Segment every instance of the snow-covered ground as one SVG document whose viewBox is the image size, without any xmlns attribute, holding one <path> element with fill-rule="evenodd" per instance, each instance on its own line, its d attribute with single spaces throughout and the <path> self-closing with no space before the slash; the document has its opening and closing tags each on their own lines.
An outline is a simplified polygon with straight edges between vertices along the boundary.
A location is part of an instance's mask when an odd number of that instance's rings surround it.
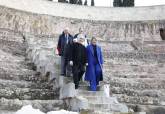
<svg viewBox="0 0 165 114">
<path fill-rule="evenodd" d="M 16 112 L 16 114 L 80 114 L 76 112 L 64 111 L 66 110 L 55 111 L 51 111 L 47 113 L 44 113 L 42 112 L 38 109 L 34 109 L 31 105 L 28 105 L 21 108 L 21 109 Z"/>
</svg>

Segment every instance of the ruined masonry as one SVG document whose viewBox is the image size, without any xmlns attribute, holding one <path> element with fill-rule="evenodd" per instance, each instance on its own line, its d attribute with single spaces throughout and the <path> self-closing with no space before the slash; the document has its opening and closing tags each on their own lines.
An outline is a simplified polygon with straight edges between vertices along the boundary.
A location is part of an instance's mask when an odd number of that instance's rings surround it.
<svg viewBox="0 0 165 114">
<path fill-rule="evenodd" d="M 81 112 L 83 114 L 164 114 L 165 110 L 165 86 L 164 82 L 165 66 L 165 42 L 160 39 L 159 28 L 165 28 L 165 18 L 161 15 L 165 15 L 165 6 L 158 6 L 131 8 L 123 8 L 121 13 L 121 8 L 104 8 L 88 7 L 65 4 L 54 3 L 44 0 L 23 0 L 19 3 L 18 0 L 0 0 L 0 49 L 0 114 L 12 114 L 23 106 L 29 104 L 45 112 L 63 109 L 77 111 Z M 60 69 L 59 70 L 60 58 L 55 52 L 58 37 L 62 30 L 67 25 L 73 35 L 79 30 L 76 29 L 82 26 L 89 37 L 94 35 L 99 37 L 99 45 L 103 48 L 104 62 L 104 82 L 101 82 L 97 92 L 91 92 L 88 88 L 88 83 L 82 81 L 78 90 L 75 90 L 71 78 L 65 78 L 59 75 Z M 104 86 L 108 84 L 110 88 L 110 98 L 105 95 Z M 64 15 L 62 13 L 66 7 L 67 10 Z M 86 13 L 79 14 L 79 11 L 85 11 Z M 77 9 L 73 16 L 73 8 Z M 110 14 L 100 16 L 100 11 L 104 14 Z M 135 16 L 131 16 L 136 12 L 137 12 Z M 35 7 L 33 6 L 36 4 L 40 4 Z"/>
</svg>

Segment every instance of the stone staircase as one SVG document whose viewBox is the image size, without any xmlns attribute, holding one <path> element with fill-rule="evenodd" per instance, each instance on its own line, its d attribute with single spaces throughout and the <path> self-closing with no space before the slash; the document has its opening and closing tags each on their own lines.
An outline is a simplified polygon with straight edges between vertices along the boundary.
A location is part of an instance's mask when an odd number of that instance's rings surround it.
<svg viewBox="0 0 165 114">
<path fill-rule="evenodd" d="M 102 90 L 97 91 L 95 92 L 84 89 L 83 90 L 79 89 L 81 90 L 77 90 L 77 93 L 79 93 L 75 96 L 81 96 L 87 100 L 88 102 L 88 108 L 89 114 L 92 112 L 94 114 L 107 113 L 107 114 L 116 112 L 120 113 L 118 112 L 127 113 L 128 111 L 128 109 L 126 105 L 119 103 L 116 97 L 107 97 L 104 91 Z"/>
<path fill-rule="evenodd" d="M 81 82 L 79 89 L 77 90 L 74 89 L 74 85 L 71 78 L 67 78 L 62 76 L 59 76 L 59 57 L 54 54 L 55 52 L 55 44 L 58 42 L 54 40 L 56 39 L 49 40 L 46 38 L 41 38 L 37 39 L 36 36 L 34 39 L 34 36 L 26 35 L 27 42 L 28 46 L 27 51 L 28 57 L 32 59 L 30 60 L 37 66 L 36 70 L 45 76 L 49 71 L 49 79 L 47 80 L 51 80 L 55 78 L 55 83 L 57 83 L 55 87 L 58 86 L 61 88 L 60 93 L 60 99 L 63 99 L 66 108 L 67 109 L 75 111 L 80 111 L 84 110 L 88 111 L 85 113 L 94 114 L 108 113 L 111 114 L 115 112 L 121 113 L 119 112 L 127 113 L 128 109 L 126 105 L 122 104 L 121 104 L 117 101 L 116 97 L 106 97 L 104 90 L 101 88 L 103 84 L 100 84 L 99 91 L 93 92 L 88 90 L 88 84 L 84 82 Z M 95 102 L 94 100 L 95 97 Z"/>
<path fill-rule="evenodd" d="M 141 50 L 135 50 L 131 43 L 132 42 L 109 42 L 101 41 L 100 44 L 102 46 L 104 55 L 104 79 L 106 83 L 110 83 L 111 97 L 106 97 L 103 87 L 104 83 L 100 83 L 99 91 L 93 92 L 88 90 L 88 83 L 81 82 L 80 88 L 77 90 L 75 90 L 73 85 L 68 91 L 74 90 L 75 94 L 72 101 L 69 102 L 76 105 L 77 107 L 74 105 L 69 108 L 71 109 L 83 112 L 81 113 L 96 114 L 114 114 L 125 113 L 129 111 L 125 103 L 131 108 L 137 111 L 144 111 L 149 112 L 158 108 L 164 108 L 164 61 L 164 50 L 156 51 L 162 48 L 163 44 L 162 42 L 146 42 L 145 48 L 137 48 Z M 72 82 L 72 79 L 65 79 L 61 76 L 59 76 L 59 57 L 55 55 L 55 51 L 57 39 L 50 36 L 26 34 L 21 34 L 14 31 L 4 29 L 0 29 L 0 35 L 1 37 L 0 42 L 2 47 L 0 51 L 2 55 L 0 65 L 1 63 L 0 88 L 0 94 L 1 98 L 0 101 L 2 105 L 0 105 L 0 109 L 7 113 L 6 110 L 10 111 L 14 111 L 20 108 L 24 105 L 31 104 L 36 108 L 42 109 L 42 111 L 46 112 L 50 110 L 56 110 L 64 107 L 65 100 L 59 100 L 59 88 L 66 86 Z M 155 53 L 155 48 L 151 49 L 150 48 L 151 45 L 157 48 Z M 107 45 L 112 46 L 112 50 L 109 49 Z M 11 36 L 14 36 L 14 40 L 11 39 Z M 69 105 L 64 108 L 68 108 Z M 67 83 L 64 81 L 68 80 Z M 83 110 L 83 105 L 85 107 Z"/>
<path fill-rule="evenodd" d="M 69 101 L 69 105 L 67 104 L 66 108 L 77 111 L 83 110 L 84 106 L 88 109 L 89 113 L 95 113 L 99 114 L 103 113 L 126 112 L 128 112 L 128 108 L 123 104 L 119 103 L 118 100 L 123 103 L 127 103 L 130 108 L 132 108 L 136 111 L 148 111 L 146 110 L 136 110 L 136 106 L 135 104 L 139 103 L 141 105 L 150 105 L 145 102 L 149 102 L 151 104 L 152 101 L 145 101 L 149 99 L 144 96 L 145 92 L 147 95 L 148 91 L 144 90 L 144 92 L 140 89 L 133 93 L 134 90 L 138 89 L 137 86 L 141 85 L 142 87 L 147 89 L 147 83 L 145 80 L 142 84 L 141 80 L 147 75 L 141 71 L 142 68 L 150 71 L 148 65 L 153 66 L 157 64 L 156 59 L 160 62 L 163 60 L 164 55 L 159 53 L 151 53 L 139 51 L 133 52 L 133 48 L 130 42 L 117 42 L 113 43 L 118 49 L 114 46 L 112 51 L 108 50 L 104 46 L 108 42 L 101 42 L 101 46 L 103 47 L 105 60 L 104 75 L 106 82 L 110 82 L 111 89 L 113 96 L 109 98 L 106 98 L 105 94 L 103 89 L 101 87 L 105 84 L 101 84 L 99 91 L 93 92 L 89 91 L 87 83 L 81 83 L 79 90 L 74 90 L 74 86 L 68 89 L 71 86 L 66 85 L 73 80 L 63 79 L 65 78 L 59 75 L 59 58 L 55 54 L 55 44 L 57 43 L 57 39 L 45 37 L 39 38 L 35 36 L 31 35 L 25 35 L 27 41 L 28 47 L 26 51 L 27 55 L 36 66 L 36 71 L 41 73 L 42 76 L 46 76 L 48 72 L 49 74 L 48 80 L 56 79 L 54 88 L 58 87 L 63 88 L 67 88 L 67 90 L 63 89 L 64 93 L 59 94 L 66 94 L 67 91 L 68 94 L 72 94 L 73 100 Z M 126 75 L 139 75 L 139 83 L 141 84 L 137 85 L 137 80 L 126 80 Z M 132 84 L 128 85 L 128 90 L 123 83 L 129 82 Z M 61 98 L 64 99 L 70 98 L 69 95 Z M 120 48 L 127 52 L 119 52 Z M 152 83 L 152 80 L 148 79 L 148 83 Z M 68 91 L 75 91 L 75 94 L 71 93 Z M 91 99 L 91 98 L 95 98 L 95 102 Z M 159 68 L 155 66 L 155 70 L 157 68 L 160 70 Z M 121 73 L 120 70 L 118 67 L 121 67 Z M 130 87 L 135 86 L 135 88 L 135 89 Z M 140 91 L 144 94 L 139 94 Z M 153 90 L 149 92 L 154 93 Z M 159 64 L 160 67 L 163 64 Z M 124 66 L 125 70 L 122 68 Z M 128 70 L 129 74 L 126 72 Z M 111 66 L 113 70 L 111 70 Z M 136 67 L 133 69 L 131 68 Z M 128 101 L 124 100 L 127 99 Z M 132 72 L 129 71 L 132 70 Z M 139 72 L 138 70 L 139 67 Z"/>
<path fill-rule="evenodd" d="M 98 91 L 90 91 L 89 88 L 88 84 L 85 82 L 81 82 L 80 85 L 79 89 L 75 90 L 74 88 L 74 84 L 70 82 L 72 81 L 71 80 L 67 82 L 69 83 L 65 83 L 62 88 L 62 91 L 60 91 L 60 95 L 63 100 L 64 98 L 64 103 L 65 101 L 67 105 L 69 110 L 76 111 L 80 111 L 81 114 L 104 114 L 102 113 L 109 114 L 126 114 L 128 113 L 128 109 L 126 105 L 119 103 L 116 97 L 110 97 L 106 96 L 106 95 L 102 87 L 103 85 L 104 84 L 100 84 L 99 88 L 98 86 Z M 67 77 L 66 79 L 63 80 L 67 80 Z"/>
<path fill-rule="evenodd" d="M 124 8 L 126 13 L 130 12 L 127 16 L 116 13 L 108 13 L 112 14 L 109 19 L 109 15 L 103 15 L 101 20 L 93 17 L 100 17 L 100 13 L 95 12 L 101 10 L 106 12 L 105 8 L 98 9 L 94 8 L 94 10 L 87 8 L 82 9 L 87 11 L 81 14 L 85 16 L 80 16 L 78 10 L 82 11 L 78 6 L 72 7 L 69 5 L 55 4 L 45 0 L 39 1 L 41 0 L 32 1 L 26 0 L 19 2 L 16 0 L 14 2 L 10 0 L 1 0 L 1 4 L 0 29 L 0 91 L 0 114 L 10 114 L 24 105 L 31 104 L 36 108 L 38 108 L 45 112 L 52 110 L 56 110 L 64 106 L 63 101 L 58 99 L 59 93 L 59 89 L 64 85 L 64 81 L 63 77 L 59 76 L 59 57 L 54 54 L 57 41 L 57 37 L 63 28 L 67 25 L 70 29 L 72 33 L 76 32 L 78 27 L 84 27 L 86 31 L 85 32 L 90 36 L 94 35 L 99 36 L 101 41 L 100 44 L 104 51 L 104 80 L 106 83 L 110 83 L 111 94 L 111 98 L 106 98 L 102 89 L 94 93 L 88 91 L 88 85 L 83 83 L 79 90 L 76 93 L 81 97 L 76 100 L 87 102 L 90 109 L 87 113 L 91 114 L 96 113 L 105 114 L 106 109 L 115 109 L 110 107 L 112 103 L 113 105 L 122 103 L 127 104 L 127 106 L 135 111 L 145 111 L 149 114 L 164 114 L 165 110 L 164 95 L 164 49 L 164 42 L 160 40 L 158 29 L 164 27 L 164 16 L 162 16 L 164 6 L 157 6 L 137 8 L 132 8 L 131 11 L 140 12 L 136 17 L 132 16 L 130 9 Z M 38 34 L 54 34 L 57 36 L 42 35 L 21 34 L 27 32 Z M 71 9 L 75 9 L 75 7 L 78 9 L 76 14 L 69 11 Z M 122 9 L 110 9 L 112 10 L 106 9 L 109 11 L 116 12 Z M 152 12 L 155 15 L 147 15 L 148 11 Z M 8 28 L 13 29 L 14 30 L 3 29 Z M 116 103 L 116 98 L 120 103 Z M 106 112 L 110 114 L 110 110 Z M 149 18 L 144 18 L 145 15 Z M 133 41 L 136 38 L 140 39 Z M 142 11 L 145 9 L 146 13 Z M 90 11 L 92 15 L 88 14 Z M 95 19 L 100 21 L 94 21 Z M 66 11 L 68 12 L 66 16 Z M 87 19 L 82 19 L 83 17 Z"/>
<path fill-rule="evenodd" d="M 26 43 L 24 39 L 23 38 L 22 34 L 19 33 L 11 30 L 5 29 L 0 29 L 0 82 L 0 113 L 3 114 L 11 114 L 22 107 L 22 106 L 30 104 L 34 106 L 32 107 L 38 108 L 45 112 L 48 111 L 53 110 L 57 110 L 62 107 L 63 102 L 60 100 L 58 100 L 58 94 L 57 90 L 53 88 L 53 86 L 43 79 L 43 77 L 40 73 L 33 70 L 33 66 L 34 67 L 26 57 Z"/>
</svg>

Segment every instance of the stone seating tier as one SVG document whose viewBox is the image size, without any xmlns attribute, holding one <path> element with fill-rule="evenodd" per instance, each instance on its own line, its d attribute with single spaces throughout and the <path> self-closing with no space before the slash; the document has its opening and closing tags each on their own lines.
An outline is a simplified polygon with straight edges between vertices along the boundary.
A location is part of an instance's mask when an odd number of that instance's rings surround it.
<svg viewBox="0 0 165 114">
<path fill-rule="evenodd" d="M 162 91 L 164 88 L 163 83 L 163 70 L 164 62 L 163 64 L 164 54 L 161 53 L 149 52 L 134 51 L 136 52 L 129 51 L 125 52 L 118 52 L 118 50 L 111 52 L 112 51 L 106 51 L 106 48 L 103 46 L 105 62 L 105 66 L 104 75 L 109 83 L 113 97 L 107 98 L 108 99 L 113 99 L 114 103 L 116 98 L 121 102 L 129 104 L 133 107 L 138 104 L 141 105 L 158 105 L 163 106 L 163 98 L 164 92 Z M 21 64 L 21 68 L 28 69 L 26 70 L 18 70 L 16 74 L 12 66 L 15 63 L 8 62 L 12 64 L 6 64 L 2 63 L 4 69 L 8 66 L 8 71 L 6 79 L 11 80 L 15 80 L 11 85 L 13 85 L 13 89 L 10 85 L 4 86 L 8 81 L 4 81 L 6 77 L 1 76 L 2 83 L 4 83 L 0 86 L 2 91 L 1 96 L 7 99 L 9 98 L 14 99 L 15 97 L 24 100 L 28 99 L 30 103 L 35 99 L 39 98 L 44 100 L 57 98 L 58 94 L 58 91 L 54 92 L 54 90 L 50 90 L 49 86 L 40 84 L 39 80 L 37 84 L 35 81 L 41 79 L 49 72 L 48 80 L 55 78 L 58 80 L 59 68 L 59 62 L 60 64 L 59 58 L 55 54 L 55 45 L 56 41 L 36 38 L 36 36 L 25 36 L 26 40 L 24 46 L 27 46 L 23 48 L 22 52 L 27 53 L 21 55 L 16 59 L 17 61 L 16 66 L 19 68 Z M 82 96 L 89 101 L 89 107 L 91 110 L 95 110 L 99 107 L 102 112 L 107 111 L 110 113 L 112 107 L 116 105 L 110 102 L 106 103 L 106 98 L 104 96 L 104 92 L 101 88 L 99 92 L 94 93 L 86 91 L 89 86 L 85 83 L 80 86 L 80 88 L 78 96 Z M 36 66 L 36 72 L 28 68 L 32 68 L 26 64 L 30 64 L 34 62 L 34 66 Z M 10 51 L 1 51 L 3 56 L 7 53 L 12 52 L 13 47 Z M 58 82 L 54 82 L 54 88 L 59 88 Z M 93 99 L 89 100 L 90 96 L 96 98 L 96 102 L 93 102 Z M 9 61 L 9 57 L 13 57 L 12 53 L 12 56 L 8 56 L 8 58 L 3 60 L 4 62 Z M 162 78 L 155 80 L 156 75 L 162 77 Z M 162 90 L 159 91 L 156 90 L 156 89 L 162 86 Z M 34 75 L 38 79 L 29 78 L 29 81 L 27 77 L 34 77 Z M 120 105 L 125 106 L 117 102 L 116 104 Z M 137 73 L 137 78 L 133 78 L 134 75 L 135 77 Z M 144 77 L 145 73 L 147 73 L 146 76 L 148 77 Z M 9 75 L 9 74 L 13 73 L 13 76 Z M 153 88 L 156 91 L 151 91 Z M 154 72 L 152 75 L 148 74 Z M 5 92 L 9 93 L 4 95 Z M 37 76 L 37 73 L 41 74 Z M 126 78 L 130 76 L 132 78 Z M 14 86 L 18 88 L 16 90 Z M 25 59 L 27 63 L 24 62 Z M 154 93 L 159 92 L 159 94 Z M 146 93 L 150 93 L 149 95 Z M 15 45 L 11 46 L 14 47 Z M 115 111 L 115 109 L 112 110 Z"/>
<path fill-rule="evenodd" d="M 101 42 L 102 47 L 104 51 L 103 51 L 105 63 L 104 76 L 107 79 L 106 82 L 110 81 L 111 91 L 118 99 L 121 102 L 129 104 L 135 104 L 131 106 L 134 107 L 139 104 L 140 105 L 151 105 L 155 106 L 158 105 L 162 106 L 163 104 L 162 95 L 163 97 L 164 92 L 160 90 L 159 95 L 154 93 L 156 92 L 151 90 L 153 89 L 157 90 L 160 86 L 164 88 L 163 84 L 163 73 L 164 73 L 163 69 L 164 63 L 163 64 L 164 55 L 163 53 L 159 53 L 152 51 L 134 50 L 123 52 L 124 51 L 119 51 L 119 49 L 113 48 L 115 50 L 111 51 L 110 51 L 106 49 L 105 42 Z M 95 97 L 99 100 L 97 101 L 96 99 L 96 104 L 91 105 L 89 104 L 91 108 L 91 110 L 93 106 L 100 107 L 101 103 L 100 106 L 98 102 L 101 99 L 99 95 L 99 92 L 95 93 L 90 96 L 97 96 Z M 112 42 L 117 45 L 115 46 L 122 44 L 130 46 L 130 42 Z M 154 44 L 155 46 L 161 44 L 161 45 L 164 43 L 152 42 L 144 42 L 147 44 Z M 87 94 L 90 95 L 91 93 L 84 91 L 79 93 L 79 95 L 86 96 Z M 103 102 L 102 105 L 102 109 L 105 110 L 108 108 L 108 103 L 105 107 Z M 89 87 L 86 85 L 82 86 L 80 86 L 80 90 L 81 88 L 86 90 Z M 162 76 L 162 78 L 155 80 L 155 78 L 153 77 L 159 76 L 157 75 Z M 130 80 L 125 77 L 130 76 L 131 76 Z M 149 91 L 150 95 L 147 94 Z M 135 79 L 132 77 L 136 77 Z M 125 49 L 126 50 L 129 48 Z M 153 74 L 151 73 L 154 72 Z M 161 102 L 159 101 L 162 100 Z"/>
<path fill-rule="evenodd" d="M 58 99 L 59 93 L 59 92 L 54 89 L 52 85 L 47 82 L 41 74 L 41 73 L 35 71 L 35 65 L 25 56 L 27 56 L 26 51 L 26 42 L 23 38 L 22 34 L 10 30 L 4 29 L 0 29 L 0 47 L 1 45 L 0 54 L 0 98 L 1 96 L 0 103 L 0 110 L 1 114 L 7 114 L 7 113 L 11 114 L 22 107 L 22 106 L 30 104 L 34 107 L 38 108 L 45 112 L 48 111 L 53 110 L 57 110 L 62 107 L 63 103 L 64 102 Z"/>
</svg>

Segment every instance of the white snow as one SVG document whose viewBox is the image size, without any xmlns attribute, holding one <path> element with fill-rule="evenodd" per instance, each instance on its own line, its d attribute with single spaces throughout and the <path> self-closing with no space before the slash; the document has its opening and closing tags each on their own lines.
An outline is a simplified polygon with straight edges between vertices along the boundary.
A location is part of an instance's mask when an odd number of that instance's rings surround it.
<svg viewBox="0 0 165 114">
<path fill-rule="evenodd" d="M 59 110 L 61 111 L 53 111 L 46 113 L 49 114 L 80 114 L 76 112 L 72 112 L 64 110 Z"/>
<path fill-rule="evenodd" d="M 44 113 L 39 110 L 40 109 L 35 109 L 30 105 L 26 105 L 28 106 L 24 106 L 14 114 L 80 114 L 77 112 L 73 112 L 64 110 L 56 111 L 51 111 L 47 113 Z"/>
<path fill-rule="evenodd" d="M 31 105 L 26 105 L 28 106 L 23 106 L 21 109 L 16 112 L 16 114 L 46 114 L 42 112 L 38 109 L 34 109 Z"/>
</svg>

